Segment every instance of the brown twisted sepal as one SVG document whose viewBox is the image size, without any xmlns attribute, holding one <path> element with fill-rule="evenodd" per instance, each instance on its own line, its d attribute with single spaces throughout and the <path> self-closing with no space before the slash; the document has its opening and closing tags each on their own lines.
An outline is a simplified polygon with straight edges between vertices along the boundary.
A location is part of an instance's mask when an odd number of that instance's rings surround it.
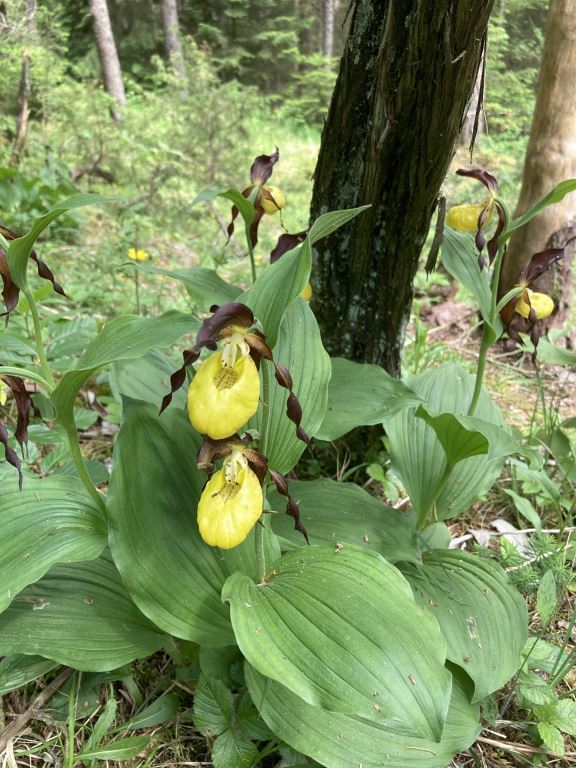
<svg viewBox="0 0 576 768">
<path fill-rule="evenodd" d="M 293 518 L 295 522 L 294 528 L 302 534 L 308 544 L 310 543 L 307 532 L 301 521 L 300 509 L 297 503 L 291 496 L 289 492 L 287 478 L 275 470 L 269 469 L 270 476 L 278 492 L 288 499 L 286 510 L 286 514 Z"/>
</svg>

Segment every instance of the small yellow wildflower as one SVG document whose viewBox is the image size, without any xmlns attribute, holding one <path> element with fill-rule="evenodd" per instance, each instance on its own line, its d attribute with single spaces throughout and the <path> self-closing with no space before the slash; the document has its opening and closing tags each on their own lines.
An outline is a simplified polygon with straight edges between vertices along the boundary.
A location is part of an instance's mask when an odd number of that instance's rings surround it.
<svg viewBox="0 0 576 768">
<path fill-rule="evenodd" d="M 225 460 L 222 468 L 214 474 L 207 484 L 201 496 L 197 511 L 197 519 L 200 533 L 204 541 L 211 546 L 227 549 L 237 546 L 246 538 L 262 513 L 263 505 L 263 495 L 259 480 L 254 472 L 249 468 L 247 460 L 241 451 L 234 450 Z"/>
<path fill-rule="evenodd" d="M 286 201 L 284 194 L 278 187 L 272 186 L 264 186 L 260 195 L 260 204 L 265 213 L 272 216 L 285 207 Z"/>
<path fill-rule="evenodd" d="M 142 249 L 136 249 L 132 247 L 128 251 L 128 256 L 131 260 L 140 261 L 145 261 L 149 260 L 150 256 L 148 252 Z"/>
<path fill-rule="evenodd" d="M 225 341 L 222 350 L 214 353 L 204 361 L 196 373 L 190 385 L 188 393 L 188 410 L 190 421 L 196 430 L 215 439 L 229 437 L 245 424 L 257 410 L 260 393 L 260 381 L 257 368 L 249 353 L 250 349 L 241 332 L 235 332 Z"/>
<path fill-rule="evenodd" d="M 516 313 L 527 319 L 529 318 L 530 310 L 533 309 L 537 319 L 542 319 L 551 315 L 555 308 L 554 300 L 546 294 L 535 292 L 528 288 L 517 301 L 514 308 Z"/>
</svg>

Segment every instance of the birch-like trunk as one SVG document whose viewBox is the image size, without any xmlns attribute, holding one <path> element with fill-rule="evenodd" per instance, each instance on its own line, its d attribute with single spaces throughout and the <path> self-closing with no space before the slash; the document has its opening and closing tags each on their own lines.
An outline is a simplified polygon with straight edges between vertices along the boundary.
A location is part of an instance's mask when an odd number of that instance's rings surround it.
<svg viewBox="0 0 576 768">
<path fill-rule="evenodd" d="M 117 102 L 119 109 L 112 108 L 113 119 L 117 122 L 122 122 L 122 109 L 125 105 L 126 99 L 120 63 L 114 38 L 107 4 L 106 0 L 89 0 L 90 8 L 93 18 L 95 39 L 101 66 L 104 86 L 105 91 Z"/>
<path fill-rule="evenodd" d="M 186 99 L 188 95 L 186 84 L 187 82 L 186 71 L 181 44 L 177 0 L 162 0 L 162 15 L 166 49 L 168 58 L 177 76 L 180 83 L 180 95 L 182 99 Z"/>
</svg>

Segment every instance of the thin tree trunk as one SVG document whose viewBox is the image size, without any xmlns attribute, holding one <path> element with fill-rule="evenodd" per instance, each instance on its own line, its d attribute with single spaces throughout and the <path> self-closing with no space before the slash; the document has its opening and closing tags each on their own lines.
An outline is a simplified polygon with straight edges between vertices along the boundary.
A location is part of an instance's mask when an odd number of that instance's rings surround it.
<svg viewBox="0 0 576 768">
<path fill-rule="evenodd" d="M 399 375 L 404 334 L 412 299 L 412 283 L 442 183 L 450 163 L 479 66 L 482 42 L 494 0 L 452 0 L 440 3 L 435 0 L 358 0 L 323 136 L 316 172 L 311 213 L 313 218 L 326 211 L 368 204 L 372 206 L 344 229 L 316 245 L 313 276 L 314 306 L 329 353 L 380 364 L 394 375 Z"/>
<path fill-rule="evenodd" d="M 30 71 L 30 60 L 28 52 L 25 48 L 22 54 L 21 76 L 19 88 L 18 101 L 19 106 L 16 127 L 16 132 L 11 161 L 12 165 L 17 166 L 19 162 L 26 143 L 28 132 L 28 123 L 30 111 L 29 104 L 29 100 L 31 92 Z"/>
<path fill-rule="evenodd" d="M 576 177 L 576 90 L 574 83 L 576 76 L 576 3 L 572 0 L 551 0 L 548 13 L 544 47 L 535 109 L 525 161 L 521 190 L 515 216 L 519 216 L 531 207 L 558 183 L 564 179 Z M 548 247 L 562 247 L 567 240 L 576 233 L 576 193 L 570 193 L 563 201 L 544 210 L 528 224 L 512 236 L 503 266 L 500 290 L 502 294 L 515 284 L 522 269 L 533 254 Z M 557 302 L 559 310 L 553 321 L 555 325 L 561 324 L 567 316 L 572 296 L 571 258 L 573 253 L 567 255 L 558 265 L 539 280 L 537 287 L 553 296 Z"/>
<path fill-rule="evenodd" d="M 180 97 L 185 100 L 188 96 L 188 92 L 186 86 L 187 79 L 185 65 L 181 46 L 179 20 L 177 6 L 177 0 L 162 0 L 162 15 L 167 56 L 180 82 Z"/>
<path fill-rule="evenodd" d="M 323 19 L 323 55 L 327 57 L 332 57 L 334 49 L 334 21 L 335 13 L 334 0 L 324 0 L 323 5 L 324 16 Z"/>
<path fill-rule="evenodd" d="M 473 91 L 466 112 L 459 140 L 461 144 L 467 145 L 471 145 L 478 135 L 486 132 L 486 118 L 483 105 L 484 97 L 484 84 L 485 52 L 481 59 Z"/>
<path fill-rule="evenodd" d="M 122 109 L 125 105 L 126 99 L 120 64 L 112 29 L 106 0 L 89 0 L 94 23 L 94 34 L 102 71 L 104 87 L 105 91 L 117 102 L 119 109 L 112 109 L 112 117 L 117 122 L 122 122 Z"/>
</svg>

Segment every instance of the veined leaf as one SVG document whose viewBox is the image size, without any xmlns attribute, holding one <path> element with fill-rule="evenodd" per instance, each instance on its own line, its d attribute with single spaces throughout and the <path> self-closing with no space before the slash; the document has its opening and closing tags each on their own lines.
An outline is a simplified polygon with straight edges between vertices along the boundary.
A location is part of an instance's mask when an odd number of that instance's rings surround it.
<svg viewBox="0 0 576 768">
<path fill-rule="evenodd" d="M 76 760 L 75 764 L 95 760 L 125 761 L 135 757 L 145 750 L 150 741 L 150 736 L 133 736 L 107 743 L 91 749 L 83 750 L 75 756 Z"/>
<path fill-rule="evenodd" d="M 499 566 L 487 559 L 476 557 L 460 550 L 434 550 L 423 554 L 423 567 L 410 565 L 405 567 L 405 574 L 412 586 L 417 602 L 436 617 L 448 645 L 447 659 L 463 668 L 475 683 L 474 701 L 479 701 L 508 682 L 520 666 L 522 653 L 528 634 L 527 608 L 522 597 Z"/>
<path fill-rule="evenodd" d="M 25 587 L 41 578 L 55 563 L 91 560 L 97 558 L 102 552 L 107 542 L 107 528 L 101 514 L 81 483 L 72 477 L 54 476 L 41 480 L 31 477 L 27 478 L 23 490 L 19 491 L 17 485 L 12 489 L 5 484 L 0 497 L 0 516 L 3 534 L 0 544 L 0 611 L 4 610 Z"/>
<path fill-rule="evenodd" d="M 387 506 L 355 484 L 334 481 L 329 479 L 320 479 L 311 481 L 290 481 L 290 493 L 299 503 L 302 522 L 307 530 L 311 544 L 351 544 L 360 548 L 374 550 L 391 562 L 420 560 L 413 524 L 407 514 Z M 294 521 L 285 514 L 274 515 L 273 527 L 284 548 L 291 549 L 302 547 L 304 542 L 301 534 L 294 529 Z M 281 513 L 286 503 L 275 490 L 267 495 L 273 509 Z"/>
<path fill-rule="evenodd" d="M 421 735 L 432 740 L 440 740 L 450 696 L 451 676 L 445 668 L 445 642 L 434 619 L 415 605 L 410 587 L 398 570 L 374 552 L 347 548 L 310 546 L 288 553 L 272 565 L 264 583 L 256 584 L 245 574 L 235 573 L 226 581 L 221 597 L 230 604 L 232 622 L 239 647 L 247 660 L 263 674 L 282 683 L 310 704 L 375 721 L 400 732 Z"/>
<path fill-rule="evenodd" d="M 14 654 L 4 657 L 0 662 L 0 697 L 11 691 L 21 687 L 34 680 L 46 674 L 58 666 L 58 662 L 38 656 L 19 654 Z"/>
<path fill-rule="evenodd" d="M 458 677 L 454 678 L 450 704 L 442 737 L 439 742 L 407 735 L 377 722 L 330 711 L 308 703 L 279 683 L 265 677 L 246 663 L 245 675 L 251 696 L 262 717 L 275 735 L 300 752 L 308 755 L 328 768 L 349 768 L 361 765 L 365 768 L 445 768 L 455 753 L 466 749 L 473 743 L 480 731 L 478 707 L 470 704 L 465 687 Z"/>
<path fill-rule="evenodd" d="M 569 179 L 561 182 L 555 186 L 553 190 L 546 195 L 528 211 L 516 219 L 512 221 L 507 231 L 507 236 L 527 223 L 546 207 L 559 202 L 569 193 L 576 190 L 576 179 Z"/>
<path fill-rule="evenodd" d="M 387 417 L 392 417 L 404 407 L 417 406 L 421 399 L 401 381 L 392 377 L 380 366 L 368 364 L 362 364 L 339 358 L 332 358 L 332 375 L 328 391 L 328 406 L 321 426 L 316 435 L 319 440 L 335 440 L 358 426 L 380 424 Z"/>
<path fill-rule="evenodd" d="M 165 641 L 166 637 L 141 614 L 131 600 L 113 563 L 106 556 L 94 561 L 55 566 L 39 581 L 26 588 L 0 616 L 0 655 L 18 653 L 40 655 L 66 665 L 85 671 L 101 671 L 114 669 L 132 660 L 149 655 L 159 649 Z"/>
<path fill-rule="evenodd" d="M 242 293 L 241 289 L 223 280 L 214 269 L 198 267 L 184 269 L 168 270 L 137 262 L 128 262 L 139 271 L 149 274 L 155 274 L 170 277 L 179 281 L 184 286 L 195 305 L 206 311 L 214 304 L 220 305 L 234 300 Z"/>
</svg>

